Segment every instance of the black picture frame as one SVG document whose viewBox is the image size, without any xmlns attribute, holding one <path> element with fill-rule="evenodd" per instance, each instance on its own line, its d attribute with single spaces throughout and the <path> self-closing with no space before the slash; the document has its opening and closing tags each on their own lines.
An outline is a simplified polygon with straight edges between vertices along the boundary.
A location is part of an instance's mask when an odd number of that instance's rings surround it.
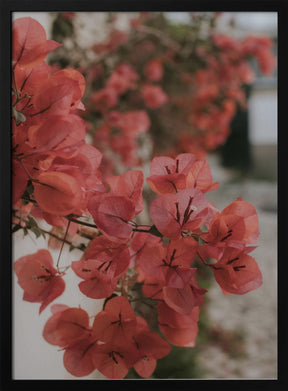
<svg viewBox="0 0 288 391">
<path fill-rule="evenodd" d="M 25 0 L 2 0 L 0 7 L 1 15 L 0 27 L 1 39 L 1 104 L 0 108 L 1 118 L 0 166 L 1 196 L 0 208 L 1 212 L 1 231 L 0 235 L 1 253 L 0 269 L 1 311 L 0 321 L 1 341 L 1 390 L 68 390 L 121 389 L 126 390 L 141 387 L 171 387 L 175 390 L 241 390 L 278 390 L 284 391 L 288 389 L 286 352 L 288 348 L 287 337 L 287 323 L 286 316 L 288 309 L 286 298 L 287 258 L 284 245 L 287 240 L 286 220 L 287 216 L 287 201 L 288 197 L 287 188 L 287 159 L 285 159 L 286 124 L 283 107 L 287 103 L 284 94 L 287 93 L 287 79 L 288 65 L 286 57 L 287 47 L 288 3 L 284 0 L 268 1 L 236 1 L 232 0 L 228 1 L 194 0 L 196 1 L 172 0 L 147 2 L 132 0 L 113 1 L 107 0 L 102 2 L 89 0 L 49 0 Z M 12 300 L 12 273 L 11 260 L 12 256 L 11 223 L 11 152 L 10 115 L 11 111 L 10 102 L 11 28 L 11 14 L 16 11 L 100 11 L 241 11 L 263 11 L 278 12 L 278 22 L 279 52 L 278 73 L 280 82 L 278 84 L 279 109 L 278 132 L 278 240 L 278 325 L 278 380 L 273 380 L 140 380 L 76 380 L 12 380 L 12 373 Z"/>
</svg>

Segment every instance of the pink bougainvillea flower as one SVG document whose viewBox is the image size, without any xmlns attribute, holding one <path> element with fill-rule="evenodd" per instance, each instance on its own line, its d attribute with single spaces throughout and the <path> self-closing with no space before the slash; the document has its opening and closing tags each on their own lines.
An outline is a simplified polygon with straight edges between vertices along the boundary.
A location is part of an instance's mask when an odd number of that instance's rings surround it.
<svg viewBox="0 0 288 391">
<path fill-rule="evenodd" d="M 96 91 L 91 94 L 91 102 L 96 110 L 104 113 L 105 112 L 115 106 L 118 102 L 118 95 L 114 88 L 108 87 L 103 88 L 103 89 Z"/>
<path fill-rule="evenodd" d="M 161 59 L 152 59 L 154 60 L 150 60 L 146 65 L 144 69 L 144 72 L 148 80 L 153 81 L 151 82 L 159 81 L 162 79 L 163 75 L 163 67 Z"/>
<path fill-rule="evenodd" d="M 196 160 L 195 156 L 191 154 L 179 154 L 175 159 L 168 157 L 155 157 L 152 161 L 150 167 L 150 177 L 147 178 L 147 182 L 152 190 L 158 194 L 173 193 L 179 190 L 187 189 L 186 183 L 186 179 L 190 169 Z"/>
<path fill-rule="evenodd" d="M 55 153 L 55 157 L 53 161 L 53 165 L 66 166 L 71 166 L 78 170 L 81 174 L 82 178 L 82 191 L 85 201 L 83 204 L 83 209 L 85 209 L 90 197 L 96 194 L 100 194 L 105 193 L 106 189 L 101 179 L 101 174 L 98 169 L 100 165 L 102 158 L 102 153 L 96 148 L 90 145 L 83 144 L 77 148 L 73 156 L 68 153 L 68 157 L 61 153 L 59 155 L 57 150 Z"/>
<path fill-rule="evenodd" d="M 82 206 L 83 198 L 81 187 L 76 175 L 73 176 L 64 172 L 50 171 L 41 173 L 34 184 L 34 196 L 40 208 L 45 212 L 61 216 L 64 216 L 73 213 L 77 213 Z"/>
<path fill-rule="evenodd" d="M 143 189 L 144 176 L 141 170 L 132 170 L 126 172 L 119 176 L 115 176 L 107 178 L 107 182 L 110 186 L 110 192 L 109 194 L 117 196 L 123 196 L 127 198 L 132 201 L 135 206 L 135 214 L 139 214 L 143 208 L 142 187 Z"/>
<path fill-rule="evenodd" d="M 113 292 L 115 290 L 118 279 L 125 273 L 129 265 L 130 257 L 129 251 L 126 244 L 120 244 L 111 241 L 103 236 L 101 236 L 94 239 L 85 253 L 83 258 L 79 261 L 72 262 L 72 270 L 81 278 L 85 280 L 79 283 L 79 288 L 82 293 L 91 298 L 104 298 L 110 296 Z"/>
<path fill-rule="evenodd" d="M 136 358 L 136 350 L 132 344 L 128 345 L 119 344 L 107 343 L 98 346 L 93 355 L 93 362 L 98 371 L 110 379 L 123 379 L 128 373 L 129 369 L 134 361 L 133 359 L 134 355 Z"/>
<path fill-rule="evenodd" d="M 137 136 L 141 134 L 146 132 L 149 128 L 151 123 L 150 119 L 146 111 L 144 110 L 134 110 L 136 111 L 131 111 L 124 113 L 122 113 L 122 120 L 120 126 L 126 136 L 131 135 Z"/>
<path fill-rule="evenodd" d="M 63 362 L 65 367 L 68 372 L 77 377 L 82 377 L 88 375 L 95 370 L 94 355 L 95 357 L 95 347 L 97 352 L 97 346 L 95 338 L 91 335 L 87 335 L 84 339 L 78 341 L 71 345 L 66 348 L 63 357 Z"/>
<path fill-rule="evenodd" d="M 107 81 L 107 87 L 110 88 L 114 89 L 117 93 L 117 94 L 121 95 L 130 89 L 134 89 L 136 85 L 135 83 L 139 78 L 138 74 L 136 72 L 132 67 L 131 65 L 127 64 L 121 64 L 115 68 L 110 76 Z"/>
<path fill-rule="evenodd" d="M 112 263 L 113 261 L 116 262 L 116 260 L 120 255 L 124 251 L 126 258 L 129 257 L 126 250 L 128 249 L 126 244 L 120 244 L 109 240 L 109 239 L 102 235 L 97 237 L 91 241 L 87 249 L 83 255 L 83 260 L 93 259 L 97 259 L 99 261 L 104 262 L 108 262 Z M 117 264 L 115 268 L 118 268 Z"/>
<path fill-rule="evenodd" d="M 135 370 L 143 377 L 149 377 L 154 370 L 156 365 L 157 359 L 163 357 L 169 353 L 170 347 L 166 342 L 161 339 L 159 335 L 149 330 L 147 323 L 143 318 L 136 317 L 127 299 L 122 296 L 110 299 L 106 304 L 103 311 L 96 315 L 93 325 L 93 335 L 97 337 L 100 341 L 94 355 L 94 363 L 97 369 L 106 376 L 113 379 L 125 377 L 130 367 L 134 366 Z"/>
<path fill-rule="evenodd" d="M 136 267 L 138 264 L 140 257 L 142 253 L 146 247 L 152 247 L 157 245 L 161 243 L 161 238 L 158 237 L 144 232 L 134 232 L 133 235 L 132 239 L 130 241 L 130 247 L 129 245 L 130 253 L 130 267 Z M 142 279 L 142 275 L 140 276 L 141 272 L 139 268 L 137 267 L 137 269 L 139 273 L 138 277 L 140 281 Z"/>
<path fill-rule="evenodd" d="M 133 202 L 126 197 L 107 194 L 103 195 L 96 195 L 91 197 L 88 203 L 88 209 L 100 231 L 106 235 L 110 240 L 119 241 L 126 241 L 129 239 L 132 232 L 132 227 L 128 222 L 135 217 L 135 206 Z"/>
<path fill-rule="evenodd" d="M 136 333 L 138 333 L 142 331 L 148 331 L 150 330 L 147 322 L 142 316 L 136 316 Z"/>
<path fill-rule="evenodd" d="M 145 276 L 145 280 L 143 281 L 142 290 L 143 293 L 146 297 L 157 300 L 164 300 L 163 297 L 163 293 L 164 281 L 161 281 L 155 277 Z"/>
<path fill-rule="evenodd" d="M 55 115 L 51 114 L 47 121 L 41 121 L 29 127 L 27 138 L 27 146 L 29 146 L 29 150 L 25 151 L 24 160 L 26 155 L 38 168 L 46 170 L 50 167 L 56 157 L 60 158 L 61 157 L 67 159 L 79 153 L 78 149 L 85 145 L 85 137 L 86 133 L 85 122 L 78 116 L 73 114 L 63 115 Z"/>
<path fill-rule="evenodd" d="M 106 342 L 112 342 L 120 346 L 130 341 L 135 333 L 136 327 L 136 317 L 134 312 L 132 308 L 127 299 L 123 296 L 116 296 L 107 301 L 105 305 L 104 310 L 98 313 L 95 317 L 93 325 L 93 332 L 96 337 L 101 341 Z"/>
<path fill-rule="evenodd" d="M 195 306 L 198 306 L 202 304 L 204 299 L 203 296 L 207 291 L 207 290 L 199 286 L 196 280 L 195 275 L 197 269 L 190 269 L 192 275 L 189 282 L 183 285 L 183 287 L 164 286 L 162 290 L 163 292 L 163 299 L 168 306 L 177 312 L 184 314 L 189 314 Z"/>
<path fill-rule="evenodd" d="M 257 212 L 254 206 L 250 202 L 243 201 L 242 197 L 238 197 L 237 200 L 231 203 L 223 209 L 222 214 L 225 215 L 234 215 L 242 217 L 244 221 L 245 227 L 245 234 L 243 239 L 247 244 L 251 244 L 256 242 L 258 238 L 259 234 L 259 222 Z"/>
<path fill-rule="evenodd" d="M 164 92 L 160 86 L 156 85 L 150 85 L 148 84 L 143 86 L 142 91 L 143 98 L 147 107 L 151 109 L 156 109 L 160 107 L 168 101 L 168 97 L 166 93 Z"/>
<path fill-rule="evenodd" d="M 169 354 L 171 348 L 169 344 L 160 337 L 157 333 L 146 330 L 140 330 L 133 338 L 135 344 L 138 352 L 139 358 L 133 366 L 137 373 L 142 377 L 147 378 L 151 376 L 155 369 L 157 364 L 157 360 L 164 357 Z"/>
<path fill-rule="evenodd" d="M 45 82 L 49 79 L 51 71 L 51 67 L 44 61 L 38 65 L 32 68 L 23 68 L 18 65 L 15 66 L 14 73 L 14 80 L 12 80 L 12 84 L 14 89 L 18 91 L 22 99 L 16 106 L 20 111 L 26 105 L 28 100 L 33 101 L 33 95 L 38 92 L 39 88 L 41 88 L 41 84 Z M 24 97 L 25 94 L 30 95 L 25 98 Z"/>
<path fill-rule="evenodd" d="M 33 98 L 33 111 L 29 114 L 37 118 L 39 122 L 44 120 L 52 114 L 57 115 L 66 115 L 75 111 L 75 109 L 83 109 L 84 107 L 81 102 L 81 98 L 83 94 L 84 84 L 85 82 L 80 72 L 72 69 L 63 69 L 52 74 L 47 81 L 43 82 Z"/>
<path fill-rule="evenodd" d="M 206 243 L 204 250 L 212 257 L 218 259 L 223 255 L 224 248 L 229 247 L 233 247 L 243 249 L 245 245 L 255 243 L 259 235 L 258 225 L 259 226 L 257 213 L 253 205 L 239 198 L 230 204 L 220 213 L 216 213 L 210 223 L 208 233 L 203 233 L 202 238 Z"/>
<path fill-rule="evenodd" d="M 239 216 L 233 215 L 224 215 L 217 213 L 214 217 L 209 226 L 209 233 L 203 233 L 202 238 L 205 242 L 205 246 L 202 250 L 207 252 L 207 254 L 214 258 L 218 259 L 223 254 L 224 248 L 228 246 L 233 247 L 243 248 L 245 245 L 243 239 L 245 232 L 245 227 L 243 218 Z"/>
<path fill-rule="evenodd" d="M 57 147 L 58 145 L 66 139 L 70 131 L 71 123 L 65 118 L 68 116 L 54 115 L 49 116 L 49 121 L 41 123 L 37 126 L 30 127 L 28 132 L 29 138 L 29 144 L 36 149 L 41 151 L 50 150 Z"/>
<path fill-rule="evenodd" d="M 43 337 L 48 343 L 62 347 L 73 345 L 77 341 L 81 340 L 87 337 L 89 333 L 89 317 L 88 313 L 84 310 L 80 308 L 71 308 L 67 306 L 59 305 L 52 305 L 51 310 L 53 315 L 49 318 L 44 327 L 43 332 Z"/>
<path fill-rule="evenodd" d="M 72 263 L 72 268 L 76 275 L 83 279 L 78 285 L 81 292 L 88 297 L 96 299 L 105 298 L 111 295 L 115 289 L 117 284 L 118 278 L 114 278 L 113 275 L 107 273 L 107 270 L 103 267 L 103 263 L 96 260 L 91 259 L 86 261 L 76 261 Z M 102 266 L 103 272 L 101 269 Z M 106 267 L 108 268 L 108 264 Z"/>
<path fill-rule="evenodd" d="M 58 71 L 54 73 L 52 77 L 54 81 L 60 80 L 58 81 L 61 82 L 66 83 L 67 81 L 74 82 L 74 92 L 72 98 L 72 102 L 70 107 L 70 111 L 73 111 L 75 109 L 81 110 L 85 110 L 85 108 L 82 102 L 81 101 L 82 96 L 83 96 L 85 91 L 86 83 L 84 76 L 78 71 L 72 68 L 66 68 Z"/>
<path fill-rule="evenodd" d="M 89 316 L 87 312 L 80 308 L 70 308 L 64 305 L 54 305 L 51 309 L 53 315 L 49 318 L 44 327 L 43 332 L 43 337 L 50 344 L 59 346 L 65 349 L 63 360 L 64 365 L 67 371 L 75 376 L 80 377 L 90 374 L 95 368 L 93 361 L 93 357 L 94 351 L 97 346 L 97 339 L 92 333 L 92 329 L 89 328 Z"/>
<path fill-rule="evenodd" d="M 188 347 L 194 347 L 198 331 L 198 327 L 199 307 L 194 307 L 189 314 L 182 314 L 173 310 L 163 302 L 158 304 L 157 310 L 159 315 L 158 318 L 159 327 L 165 338 L 172 344 L 177 346 Z"/>
<path fill-rule="evenodd" d="M 220 48 L 226 50 L 239 50 L 240 46 L 240 43 L 236 40 L 233 38 L 229 36 L 224 34 L 214 33 L 211 37 L 212 40 L 215 45 Z"/>
<path fill-rule="evenodd" d="M 68 126 L 70 127 L 70 131 L 64 140 L 58 144 L 57 149 L 57 155 L 60 156 L 60 152 L 64 152 L 66 158 L 71 150 L 74 154 L 78 148 L 84 145 L 85 137 L 86 133 L 86 129 L 84 120 L 78 116 L 74 114 L 70 113 L 70 114 L 65 116 L 65 122 L 68 122 Z"/>
<path fill-rule="evenodd" d="M 187 176 L 186 183 L 186 187 L 188 188 L 192 187 L 196 187 L 204 193 L 208 191 L 214 190 L 218 188 L 219 184 L 219 182 L 217 182 L 213 183 L 213 180 L 210 168 L 208 162 L 205 160 L 196 160 L 193 164 Z"/>
<path fill-rule="evenodd" d="M 146 111 L 144 110 L 138 110 L 125 112 L 121 112 L 114 110 L 109 112 L 107 116 L 107 123 L 112 130 L 115 129 L 122 132 L 121 134 L 125 135 L 126 138 L 132 139 L 136 139 L 140 134 L 145 133 L 149 129 L 151 121 Z"/>
<path fill-rule="evenodd" d="M 150 125 L 150 120 L 147 114 L 144 110 L 139 110 L 124 112 L 113 110 L 108 113 L 105 119 L 105 124 L 102 124 L 95 134 L 95 146 L 99 145 L 99 141 L 103 146 L 105 145 L 121 156 L 122 161 L 128 166 L 135 166 L 139 164 L 139 158 L 136 153 L 138 146 L 138 141 L 137 139 L 139 135 L 147 131 Z"/>
<path fill-rule="evenodd" d="M 257 60 L 261 71 L 264 75 L 271 75 L 277 65 L 277 60 L 272 52 L 268 49 L 269 50 L 264 50 L 259 52 L 257 56 Z"/>
<path fill-rule="evenodd" d="M 47 170 L 54 161 L 56 157 L 59 158 L 68 159 L 73 156 L 80 153 L 79 148 L 89 147 L 94 148 L 91 146 L 85 145 L 85 137 L 86 131 L 84 122 L 80 117 L 73 114 L 65 115 L 55 115 L 51 114 L 48 121 L 40 122 L 29 127 L 27 137 L 26 145 L 30 147 L 24 154 L 23 159 L 25 159 L 25 155 L 27 155 L 30 162 L 32 160 L 36 166 L 42 169 Z M 96 148 L 93 149 L 97 152 Z M 99 150 L 98 153 L 100 155 Z"/>
<path fill-rule="evenodd" d="M 44 60 L 48 53 L 62 45 L 52 40 L 47 40 L 45 31 L 40 23 L 30 17 L 18 18 L 13 22 L 12 33 L 13 40 L 12 51 L 12 60 L 20 66 L 30 68 L 39 65 Z"/>
<path fill-rule="evenodd" d="M 166 286 L 177 287 L 181 288 L 190 281 L 191 276 L 195 273 L 195 269 L 190 269 L 190 265 L 191 265 L 197 252 L 198 244 L 193 238 L 183 238 L 176 241 L 171 241 L 167 246 L 162 246 L 161 244 L 151 247 L 146 246 L 141 253 L 138 264 L 139 268 L 144 272 L 144 274 L 162 281 Z"/>
<path fill-rule="evenodd" d="M 69 156 L 65 158 L 64 156 L 56 156 L 53 162 L 55 164 L 61 164 L 70 165 L 76 167 L 80 169 L 83 176 L 88 177 L 96 173 L 101 163 L 102 157 L 102 153 L 96 148 L 91 145 L 83 144 L 77 150 L 71 157 Z"/>
<path fill-rule="evenodd" d="M 262 285 L 263 281 L 261 272 L 254 258 L 246 254 L 250 249 L 241 250 L 233 248 L 226 248 L 220 260 L 211 266 L 216 280 L 222 289 L 224 293 L 229 293 L 241 295 L 258 288 Z"/>
<path fill-rule="evenodd" d="M 135 154 L 135 152 L 137 148 L 137 140 L 133 137 L 123 137 L 123 134 L 118 133 L 120 134 L 112 134 L 110 140 L 110 148 L 115 152 L 120 155 L 121 159 L 126 166 L 130 166 L 137 165 L 139 164 L 139 160 Z"/>
<path fill-rule="evenodd" d="M 171 239 L 179 239 L 184 231 L 199 231 L 199 227 L 206 223 L 211 217 L 211 207 L 201 191 L 196 188 L 194 189 L 188 189 L 182 190 L 174 194 L 166 194 L 158 196 L 150 205 L 150 215 L 153 222 L 159 231 L 164 235 Z"/>
<path fill-rule="evenodd" d="M 187 175 L 192 165 L 196 161 L 196 157 L 191 154 L 185 153 L 177 156 L 175 159 L 170 157 L 154 157 L 151 163 L 150 168 L 150 172 L 151 176 L 156 175 L 160 176 L 170 174 L 182 174 Z"/>
<path fill-rule="evenodd" d="M 273 39 L 265 37 L 247 36 L 242 42 L 241 51 L 243 55 L 248 56 L 253 55 L 251 56 L 256 56 L 260 69 L 263 74 L 267 75 L 271 74 L 277 65 L 277 61 L 271 50 L 273 43 Z"/>
<path fill-rule="evenodd" d="M 20 258 L 14 263 L 14 269 L 17 276 L 19 284 L 24 291 L 23 300 L 31 302 L 37 302 L 41 303 L 39 314 L 56 298 L 62 294 L 65 288 L 65 283 L 62 277 L 53 266 L 53 260 L 48 250 L 40 250 L 35 253 L 27 255 Z"/>
<path fill-rule="evenodd" d="M 197 269 L 190 267 L 197 252 L 198 244 L 193 238 L 183 238 L 176 241 L 172 241 L 166 246 L 159 245 L 151 247 L 146 247 L 140 255 L 138 265 L 143 274 L 144 282 L 142 288 L 143 292 L 147 297 L 164 300 L 167 305 L 176 311 L 185 314 L 190 313 L 193 307 L 198 306 L 203 303 L 203 295 L 207 292 L 197 284 L 195 276 Z"/>
<path fill-rule="evenodd" d="M 155 157 L 152 161 L 150 168 L 150 172 L 151 176 L 146 179 L 151 189 L 158 194 L 173 193 L 184 189 L 196 187 L 204 193 L 205 192 L 216 189 L 218 187 L 218 183 L 214 183 L 208 163 L 204 160 L 197 160 L 195 155 L 187 153 L 178 155 L 175 159 L 167 157 Z"/>
</svg>

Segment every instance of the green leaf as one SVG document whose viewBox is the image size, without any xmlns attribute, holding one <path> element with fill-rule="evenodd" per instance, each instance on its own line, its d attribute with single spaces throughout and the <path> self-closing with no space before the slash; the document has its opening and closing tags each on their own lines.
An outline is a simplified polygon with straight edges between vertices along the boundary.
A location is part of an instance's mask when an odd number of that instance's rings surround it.
<svg viewBox="0 0 288 391">
<path fill-rule="evenodd" d="M 208 230 L 206 226 L 206 225 L 203 224 L 200 228 L 201 232 L 208 232 Z"/>
<path fill-rule="evenodd" d="M 205 242 L 200 236 L 198 240 L 200 246 L 202 246 L 206 243 Z"/>
<path fill-rule="evenodd" d="M 24 199 L 21 198 L 21 202 L 23 206 L 24 204 L 24 206 L 28 204 L 30 202 L 28 200 Z"/>
<path fill-rule="evenodd" d="M 39 227 L 34 226 L 29 229 L 35 234 L 36 238 L 40 237 L 41 235 L 41 229 L 40 231 Z"/>
<path fill-rule="evenodd" d="M 30 229 L 34 227 L 38 228 L 38 225 L 36 221 L 33 217 L 29 216 L 28 217 L 28 221 L 26 225 L 28 229 L 29 227 Z"/>
<path fill-rule="evenodd" d="M 14 227 L 12 229 L 12 233 L 14 233 L 18 231 L 18 230 L 24 228 L 19 224 L 18 224 L 14 225 Z"/>
<path fill-rule="evenodd" d="M 158 230 L 155 225 L 152 225 L 148 232 L 149 233 L 155 236 L 161 237 L 162 238 L 163 236 Z"/>
<path fill-rule="evenodd" d="M 29 196 L 33 193 L 34 189 L 34 187 L 30 179 L 27 183 L 26 189 L 25 190 L 23 194 L 23 195 L 25 198 L 29 198 Z"/>
</svg>

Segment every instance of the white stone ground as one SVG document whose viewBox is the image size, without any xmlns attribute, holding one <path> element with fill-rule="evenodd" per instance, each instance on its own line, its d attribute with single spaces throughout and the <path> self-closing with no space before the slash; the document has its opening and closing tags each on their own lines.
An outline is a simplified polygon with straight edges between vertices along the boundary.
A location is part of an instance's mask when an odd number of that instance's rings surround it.
<svg viewBox="0 0 288 391">
<path fill-rule="evenodd" d="M 219 189 L 209 194 L 209 198 L 220 210 L 241 195 L 244 200 L 253 203 L 257 210 L 259 216 L 260 234 L 257 248 L 251 254 L 256 260 L 263 274 L 263 286 L 257 290 L 241 296 L 233 295 L 223 295 L 216 282 L 206 295 L 209 299 L 208 310 L 210 321 L 210 327 L 219 327 L 224 330 L 237 330 L 244 334 L 244 357 L 233 358 L 221 348 L 218 344 L 200 347 L 199 358 L 200 364 L 206 370 L 205 378 L 218 379 L 223 378 L 238 379 L 277 379 L 277 373 L 277 184 L 269 182 L 250 180 L 235 181 L 232 173 L 220 168 L 213 156 L 209 158 L 214 179 L 219 180 L 221 184 Z"/>
</svg>

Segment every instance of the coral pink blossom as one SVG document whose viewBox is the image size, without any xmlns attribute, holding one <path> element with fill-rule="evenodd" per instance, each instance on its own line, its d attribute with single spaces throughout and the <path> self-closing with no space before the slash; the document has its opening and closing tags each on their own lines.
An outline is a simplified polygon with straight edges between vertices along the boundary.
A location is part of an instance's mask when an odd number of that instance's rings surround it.
<svg viewBox="0 0 288 391">
<path fill-rule="evenodd" d="M 143 86 L 142 93 L 145 103 L 146 106 L 151 109 L 155 109 L 160 107 L 168 101 L 168 97 L 166 93 L 164 92 L 160 86 L 154 85 L 148 85 L 148 84 Z"/>
<path fill-rule="evenodd" d="M 91 243 L 88 249 L 81 260 L 72 262 L 72 270 L 81 278 L 85 280 L 79 283 L 79 288 L 82 293 L 91 298 L 104 298 L 110 296 L 113 292 L 115 290 L 118 279 L 125 273 L 129 265 L 130 257 L 128 247 L 124 244 L 119 244 L 111 241 L 103 236 L 101 236 L 94 239 Z"/>
<path fill-rule="evenodd" d="M 160 59 L 153 59 L 147 63 L 144 69 L 145 74 L 148 80 L 152 81 L 152 82 L 161 80 L 163 76 L 163 67 L 162 63 Z"/>
<path fill-rule="evenodd" d="M 159 315 L 158 319 L 159 327 L 165 338 L 172 344 L 177 346 L 188 347 L 194 347 L 198 331 L 198 327 L 199 307 L 194 307 L 189 314 L 181 314 L 175 311 L 169 307 L 164 303 L 159 303 L 158 307 L 157 307 Z"/>
<path fill-rule="evenodd" d="M 165 236 L 171 239 L 179 239 L 184 231 L 198 231 L 200 226 L 206 223 L 211 216 L 210 213 L 210 206 L 208 202 L 201 191 L 196 188 L 194 189 L 188 189 L 182 190 L 175 194 L 166 194 L 158 196 L 150 205 L 150 215 L 153 222 L 159 231 Z"/>
<path fill-rule="evenodd" d="M 31 302 L 37 302 L 41 303 L 39 314 L 54 300 L 64 292 L 65 288 L 65 283 L 62 277 L 54 267 L 53 264 L 53 260 L 48 250 L 39 250 L 38 252 L 24 256 L 15 261 L 14 265 L 14 269 L 17 276 L 19 284 L 24 291 L 23 300 Z"/>
<path fill-rule="evenodd" d="M 132 232 L 132 227 L 129 223 L 135 215 L 135 205 L 128 197 L 105 194 L 99 196 L 97 195 L 90 198 L 88 205 L 88 209 L 100 231 L 104 233 L 111 240 L 122 241 L 126 241 L 129 239 Z"/>
<path fill-rule="evenodd" d="M 195 155 L 187 153 L 178 155 L 175 159 L 167 157 L 157 157 L 153 158 L 150 168 L 150 172 L 151 176 L 147 178 L 147 182 L 152 190 L 158 194 L 173 193 L 177 192 L 177 191 L 189 188 L 197 188 L 203 192 L 211 191 L 218 187 L 218 183 L 214 183 L 208 163 L 204 160 L 198 160 Z"/>
<path fill-rule="evenodd" d="M 231 248 L 227 248 L 218 262 L 212 265 L 212 269 L 216 280 L 222 289 L 224 293 L 241 294 L 241 295 L 256 289 L 262 285 L 263 281 L 261 272 L 254 258 L 248 255 L 246 250 L 240 250 Z"/>
<path fill-rule="evenodd" d="M 47 40 L 45 31 L 40 23 L 30 17 L 23 17 L 25 18 L 20 18 L 14 21 L 12 32 L 13 39 L 12 56 L 12 60 L 16 62 L 19 66 L 30 68 L 38 65 L 44 60 L 48 53 L 62 45 L 52 40 Z"/>
</svg>

